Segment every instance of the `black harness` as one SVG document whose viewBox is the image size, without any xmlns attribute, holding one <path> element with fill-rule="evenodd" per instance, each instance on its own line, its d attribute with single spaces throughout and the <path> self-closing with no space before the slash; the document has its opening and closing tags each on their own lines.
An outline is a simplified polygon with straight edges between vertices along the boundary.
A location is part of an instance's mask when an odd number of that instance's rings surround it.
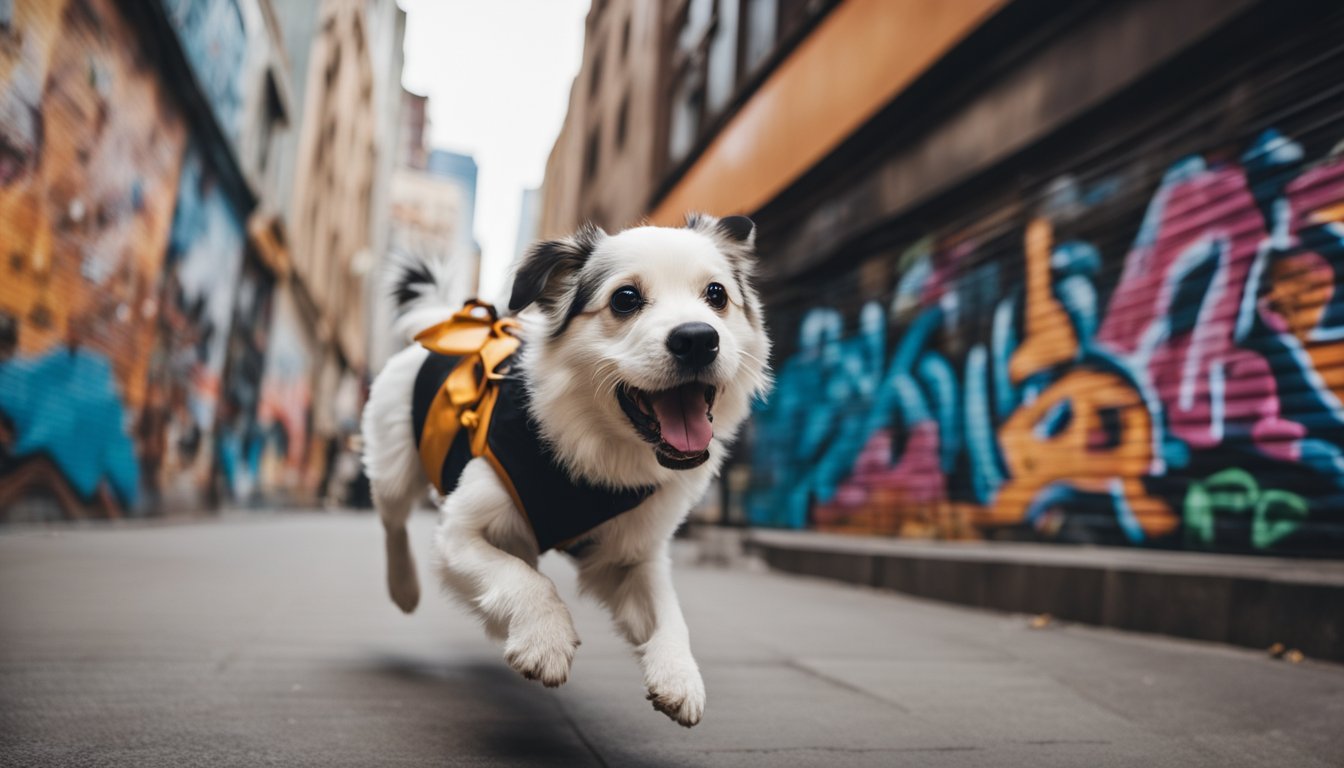
<svg viewBox="0 0 1344 768">
<path fill-rule="evenodd" d="M 529 414 L 529 394 L 516 367 L 508 375 L 492 384 L 500 389 L 492 411 L 477 429 L 486 429 L 485 454 L 530 523 L 541 552 L 554 548 L 567 549 L 578 538 L 605 522 L 635 508 L 658 489 L 651 486 L 628 489 L 602 487 L 571 478 L 542 437 L 539 428 Z M 422 442 L 425 424 L 436 404 L 436 396 L 462 358 L 430 352 L 417 374 L 411 410 L 417 446 Z M 448 493 L 455 488 L 465 467 L 473 457 L 467 430 L 458 431 L 444 460 L 435 486 Z"/>
</svg>

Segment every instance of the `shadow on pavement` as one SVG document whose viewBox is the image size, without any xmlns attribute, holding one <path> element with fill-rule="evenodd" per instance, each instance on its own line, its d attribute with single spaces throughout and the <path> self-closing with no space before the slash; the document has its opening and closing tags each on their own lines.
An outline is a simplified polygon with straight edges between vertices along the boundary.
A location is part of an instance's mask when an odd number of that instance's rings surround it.
<svg viewBox="0 0 1344 768">
<path fill-rule="evenodd" d="M 372 669 L 381 678 L 392 681 L 416 710 L 408 714 L 408 721 L 424 723 L 411 737 L 418 745 L 405 744 L 409 751 L 434 751 L 446 758 L 471 754 L 506 765 L 606 765 L 605 757 L 598 753 L 567 712 L 555 692 L 523 679 L 500 662 L 483 660 L 441 661 L 402 655 L 381 655 L 372 659 Z M 641 761 L 641 765 L 660 765 Z"/>
</svg>

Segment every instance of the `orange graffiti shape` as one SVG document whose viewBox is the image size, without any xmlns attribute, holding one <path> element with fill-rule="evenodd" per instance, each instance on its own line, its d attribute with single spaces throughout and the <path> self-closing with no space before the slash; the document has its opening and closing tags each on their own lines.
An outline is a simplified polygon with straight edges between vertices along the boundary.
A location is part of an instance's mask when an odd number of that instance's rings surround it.
<svg viewBox="0 0 1344 768">
<path fill-rule="evenodd" d="M 1344 339 L 1335 338 L 1335 333 L 1322 338 L 1319 332 L 1335 330 L 1322 327 L 1326 309 L 1334 299 L 1338 290 L 1334 273 L 1327 259 L 1318 253 L 1309 251 L 1277 258 L 1269 269 L 1270 288 L 1263 300 L 1266 309 L 1280 317 L 1286 330 L 1299 340 L 1312 362 L 1314 369 L 1328 389 L 1338 396 L 1344 397 Z M 1304 219 L 1313 224 L 1344 224 L 1344 203 L 1335 203 L 1308 213 Z"/>
<path fill-rule="evenodd" d="M 999 436 L 1011 477 L 1000 490 L 991 509 L 985 512 L 984 524 L 1017 524 L 1024 520 L 1033 501 L 1050 485 L 1064 485 L 1083 492 L 1112 494 L 1117 484 L 1144 533 L 1151 538 L 1170 534 L 1180 521 L 1165 502 L 1148 495 L 1141 480 L 1153 466 L 1153 433 L 1151 416 L 1138 394 L 1121 376 L 1110 372 L 1080 369 L 1070 372 L 1045 390 L 1035 401 L 1020 408 L 1000 427 Z M 1045 428 L 1053 419 L 1057 429 Z"/>
<path fill-rule="evenodd" d="M 1020 382 L 1034 373 L 1052 368 L 1076 358 L 1080 344 L 1072 323 L 1065 309 L 1053 295 L 1050 267 L 1050 254 L 1053 242 L 1052 225 L 1045 219 L 1035 219 L 1028 224 L 1025 238 L 1026 278 L 1025 338 L 1010 360 L 1009 372 L 1013 382 Z"/>
</svg>

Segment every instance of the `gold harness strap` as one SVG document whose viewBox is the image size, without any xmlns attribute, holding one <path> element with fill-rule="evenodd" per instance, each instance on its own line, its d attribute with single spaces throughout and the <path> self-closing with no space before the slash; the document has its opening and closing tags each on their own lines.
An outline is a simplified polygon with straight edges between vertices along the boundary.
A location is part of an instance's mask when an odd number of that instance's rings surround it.
<svg viewBox="0 0 1344 768">
<path fill-rule="evenodd" d="M 519 324 L 514 319 L 501 319 L 490 304 L 473 299 L 449 319 L 417 334 L 415 340 L 431 352 L 461 358 L 436 394 L 425 421 L 419 446 L 419 452 L 423 467 L 440 493 L 446 492 L 440 481 L 441 468 L 461 427 L 468 428 L 472 456 L 487 455 L 488 424 L 500 391 L 496 383 L 507 373 L 507 361 L 519 348 L 520 340 L 514 333 Z"/>
</svg>

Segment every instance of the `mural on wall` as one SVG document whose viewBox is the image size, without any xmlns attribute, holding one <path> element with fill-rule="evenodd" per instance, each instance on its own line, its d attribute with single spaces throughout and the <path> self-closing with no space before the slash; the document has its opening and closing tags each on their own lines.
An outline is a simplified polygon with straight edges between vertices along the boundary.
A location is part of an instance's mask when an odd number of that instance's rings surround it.
<svg viewBox="0 0 1344 768">
<path fill-rule="evenodd" d="M 213 111 L 227 138 L 237 148 L 242 127 L 242 120 L 247 42 L 243 19 L 236 0 L 162 0 L 168 17 L 183 45 L 193 72 L 210 102 Z"/>
<path fill-rule="evenodd" d="M 160 283 L 160 313 L 149 380 L 150 393 L 141 417 L 142 457 L 146 482 L 156 507 L 194 507 L 213 493 L 212 474 L 215 423 L 245 236 L 241 219 L 195 147 L 189 147 L 182 164 L 177 203 Z"/>
<path fill-rule="evenodd" d="M 109 0 L 19 0 L 0 4 L 0 248 L 0 440 L 0 510 L 11 510 L 19 499 L 39 500 L 28 505 L 33 516 L 119 516 L 135 509 L 140 499 L 133 418 L 143 404 L 158 302 L 156 280 L 162 266 L 175 198 L 186 128 L 149 63 L 138 54 L 139 43 Z"/>
<path fill-rule="evenodd" d="M 290 500 L 309 500 L 313 493 L 309 470 L 313 369 L 316 363 L 316 344 L 309 334 L 292 291 L 276 290 L 272 331 L 266 354 L 266 364 L 261 386 L 258 422 L 265 439 L 259 462 L 259 482 L 278 497 L 286 497 Z"/>
<path fill-rule="evenodd" d="M 1231 158 L 1191 157 L 1173 163 L 1151 196 L 1127 253 L 1110 256 L 1088 241 L 1056 235 L 1061 220 L 1082 217 L 1116 191 L 1114 183 L 1099 181 L 1063 209 L 1052 199 L 1006 243 L 953 238 L 920 240 L 902 255 L 890 305 L 873 300 L 860 307 L 855 334 L 835 307 L 814 307 L 801 319 L 797 351 L 779 366 L 776 391 L 757 412 L 747 517 L 756 524 L 951 537 L 1026 535 L 1053 540 L 1256 551 L 1344 550 L 1344 299 L 1338 295 L 1344 264 L 1344 157 L 1307 157 L 1302 145 L 1271 129 Z"/>
<path fill-rule="evenodd" d="M 274 277 L 255 257 L 245 257 L 233 308 L 233 323 L 228 342 L 227 364 L 216 426 L 216 462 L 222 494 L 232 503 L 245 504 L 260 501 L 261 487 L 258 482 L 261 459 L 266 443 L 266 434 L 260 423 L 259 410 L 270 328 Z"/>
</svg>

